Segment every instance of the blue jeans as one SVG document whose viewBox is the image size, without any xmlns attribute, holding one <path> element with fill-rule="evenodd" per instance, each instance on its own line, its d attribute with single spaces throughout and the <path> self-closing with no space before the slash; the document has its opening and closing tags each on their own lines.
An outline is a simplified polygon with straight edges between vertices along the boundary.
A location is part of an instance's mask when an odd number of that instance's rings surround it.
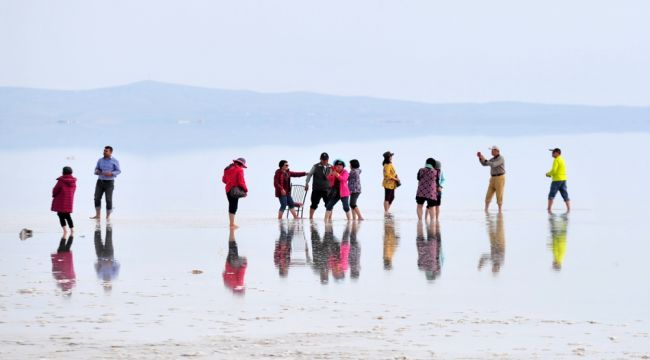
<svg viewBox="0 0 650 360">
<path fill-rule="evenodd" d="M 346 213 L 350 211 L 349 200 L 349 196 L 348 196 L 341 198 L 337 196 L 329 200 L 326 205 L 326 210 L 328 211 L 332 211 L 336 203 L 340 200 L 341 200 L 343 207 L 345 213 L 346 211 Z"/>
<path fill-rule="evenodd" d="M 565 202 L 570 200 L 568 195 L 566 181 L 552 181 L 549 194 L 548 197 L 549 200 L 553 200 L 555 197 L 558 191 L 559 191 L 562 197 Z"/>
<path fill-rule="evenodd" d="M 287 196 L 280 196 L 279 199 L 280 203 L 280 207 L 279 211 L 283 213 L 286 209 L 288 205 L 289 209 L 293 209 L 295 206 L 294 202 L 291 196 L 289 195 L 285 195 Z"/>
</svg>

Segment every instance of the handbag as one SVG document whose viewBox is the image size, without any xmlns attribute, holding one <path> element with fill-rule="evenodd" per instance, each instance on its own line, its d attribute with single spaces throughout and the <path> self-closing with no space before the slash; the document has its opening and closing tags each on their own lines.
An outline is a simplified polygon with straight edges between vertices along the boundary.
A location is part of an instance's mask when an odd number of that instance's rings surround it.
<svg viewBox="0 0 650 360">
<path fill-rule="evenodd" d="M 402 185 L 400 180 L 398 179 L 399 180 L 395 180 L 396 186 L 396 188 L 401 186 Z"/>
<path fill-rule="evenodd" d="M 238 198 L 244 197 L 246 194 L 242 188 L 235 186 L 237 187 L 233 187 L 230 191 L 229 194 L 231 197 Z"/>
</svg>

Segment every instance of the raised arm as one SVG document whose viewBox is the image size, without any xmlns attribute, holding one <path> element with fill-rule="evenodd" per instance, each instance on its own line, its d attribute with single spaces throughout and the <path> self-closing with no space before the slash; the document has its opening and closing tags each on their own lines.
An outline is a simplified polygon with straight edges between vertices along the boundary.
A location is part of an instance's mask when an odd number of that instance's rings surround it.
<svg viewBox="0 0 650 360">
<path fill-rule="evenodd" d="M 490 159 L 488 162 L 491 167 L 498 167 L 503 165 L 504 163 L 504 159 L 502 156 L 498 156 L 497 158 Z"/>
<path fill-rule="evenodd" d="M 307 175 L 307 173 L 305 172 L 296 172 L 290 171 L 289 173 L 290 177 L 302 177 Z"/>
</svg>

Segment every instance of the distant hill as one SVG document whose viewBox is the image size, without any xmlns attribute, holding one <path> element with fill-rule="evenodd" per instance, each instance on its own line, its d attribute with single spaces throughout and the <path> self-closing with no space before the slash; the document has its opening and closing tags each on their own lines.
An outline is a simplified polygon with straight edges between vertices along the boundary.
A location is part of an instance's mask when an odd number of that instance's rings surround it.
<svg viewBox="0 0 650 360">
<path fill-rule="evenodd" d="M 166 149 L 235 146 L 320 143 L 350 139 L 360 140 L 433 135 L 491 135 L 506 136 L 606 132 L 650 132 L 650 107 L 554 105 L 507 102 L 479 104 L 433 104 L 362 97 L 348 97 L 303 93 L 262 93 L 213 89 L 145 81 L 117 87 L 78 91 L 43 90 L 6 87 L 0 87 L 0 148 L 62 147 L 67 146 L 96 146 L 106 143 L 137 149 Z"/>
</svg>

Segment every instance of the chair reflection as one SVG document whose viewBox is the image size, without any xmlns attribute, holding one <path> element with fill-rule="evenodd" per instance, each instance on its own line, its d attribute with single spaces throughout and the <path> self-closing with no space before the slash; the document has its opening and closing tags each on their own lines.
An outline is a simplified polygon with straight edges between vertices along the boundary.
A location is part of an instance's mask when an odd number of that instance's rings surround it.
<svg viewBox="0 0 650 360">
<path fill-rule="evenodd" d="M 553 254 L 553 259 L 552 268 L 557 271 L 560 271 L 562 267 L 566 251 L 567 238 L 568 218 L 567 214 L 555 215 L 557 214 L 549 214 L 550 243 L 548 245 Z"/>
<path fill-rule="evenodd" d="M 113 226 L 109 224 L 106 227 L 104 240 L 102 240 L 101 233 L 101 225 L 98 223 L 95 228 L 94 237 L 95 253 L 96 251 L 97 260 L 95 264 L 95 270 L 98 277 L 102 282 L 103 289 L 107 292 L 112 291 L 113 282 L 118 276 L 120 269 L 120 264 L 114 257 L 113 234 Z"/>
<path fill-rule="evenodd" d="M 439 277 L 441 270 L 441 236 L 438 222 L 433 221 L 427 224 L 418 221 L 417 227 L 416 246 L 417 246 L 418 256 L 417 264 L 419 269 L 423 271 L 427 280 L 432 281 Z M 425 226 L 427 231 L 425 239 L 424 232 Z"/>
<path fill-rule="evenodd" d="M 225 264 L 224 270 L 222 274 L 224 283 L 226 287 L 232 290 L 234 294 L 243 295 L 245 290 L 244 279 L 247 266 L 247 258 L 238 254 L 238 247 L 235 238 L 235 229 L 229 229 L 228 248 L 228 253 Z"/>
<path fill-rule="evenodd" d="M 278 223 L 279 229 L 279 236 L 275 243 L 274 254 L 274 263 L 278 270 L 280 277 L 288 277 L 288 272 L 290 267 L 304 266 L 311 263 L 307 241 L 301 223 L 293 220 L 286 221 L 282 220 Z"/>
<path fill-rule="evenodd" d="M 56 253 L 51 253 L 52 270 L 52 274 L 56 282 L 58 287 L 62 292 L 63 295 L 70 296 L 72 290 L 76 284 L 76 275 L 74 269 L 73 254 L 71 249 L 74 239 L 72 235 L 67 238 L 61 238 Z"/>
<path fill-rule="evenodd" d="M 486 253 L 481 256 L 478 265 L 478 269 L 481 270 L 487 262 L 492 262 L 492 272 L 495 276 L 501 270 L 505 257 L 505 236 L 503 214 L 500 213 L 495 215 L 491 214 L 486 215 L 486 224 L 488 235 L 490 242 L 490 253 Z"/>
</svg>

